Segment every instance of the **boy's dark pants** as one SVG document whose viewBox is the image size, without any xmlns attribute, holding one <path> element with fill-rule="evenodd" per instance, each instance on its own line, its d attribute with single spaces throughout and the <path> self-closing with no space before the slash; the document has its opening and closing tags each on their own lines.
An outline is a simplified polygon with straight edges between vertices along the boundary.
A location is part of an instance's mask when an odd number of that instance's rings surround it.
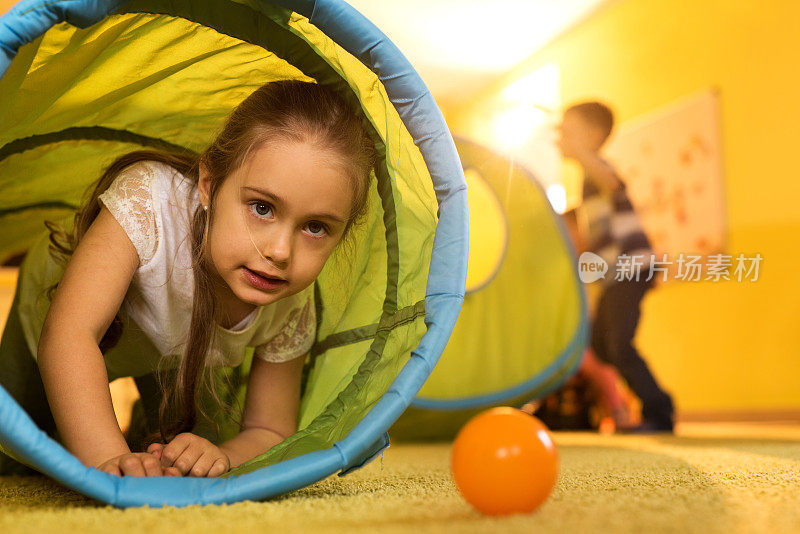
<svg viewBox="0 0 800 534">
<path fill-rule="evenodd" d="M 641 400 L 643 421 L 665 429 L 672 429 L 674 408 L 671 397 L 660 388 L 645 362 L 633 345 L 633 340 L 640 317 L 640 302 L 651 284 L 643 279 L 637 280 L 625 280 L 611 283 L 601 295 L 591 336 L 591 345 L 598 357 L 616 367 L 636 396 Z"/>
</svg>

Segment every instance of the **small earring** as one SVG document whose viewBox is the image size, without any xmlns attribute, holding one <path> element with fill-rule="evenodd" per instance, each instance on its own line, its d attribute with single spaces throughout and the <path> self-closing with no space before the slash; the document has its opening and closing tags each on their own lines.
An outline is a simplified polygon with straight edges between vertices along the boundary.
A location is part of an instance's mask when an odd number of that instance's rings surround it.
<svg viewBox="0 0 800 534">
<path fill-rule="evenodd" d="M 208 206 L 204 205 L 203 208 L 206 212 L 208 210 Z"/>
</svg>

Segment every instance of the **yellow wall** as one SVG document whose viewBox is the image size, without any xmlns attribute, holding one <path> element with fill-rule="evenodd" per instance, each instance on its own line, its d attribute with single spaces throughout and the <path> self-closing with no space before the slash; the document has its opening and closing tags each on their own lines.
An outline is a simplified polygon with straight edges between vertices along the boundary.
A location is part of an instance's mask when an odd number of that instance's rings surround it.
<svg viewBox="0 0 800 534">
<path fill-rule="evenodd" d="M 721 94 L 722 131 L 729 231 L 727 253 L 764 256 L 758 282 L 668 283 L 647 295 L 636 342 L 662 383 L 674 393 L 680 411 L 800 410 L 800 275 L 794 274 L 800 264 L 800 175 L 797 157 L 800 152 L 800 99 L 797 94 L 800 36 L 800 2 L 702 1 L 678 0 L 667 2 L 616 0 L 530 58 L 465 109 L 449 110 L 448 119 L 454 132 L 474 135 L 474 118 L 493 95 L 514 80 L 546 64 L 555 62 L 561 70 L 562 102 L 567 104 L 582 99 L 601 99 L 611 104 L 620 123 L 687 95 L 716 86 Z"/>
</svg>

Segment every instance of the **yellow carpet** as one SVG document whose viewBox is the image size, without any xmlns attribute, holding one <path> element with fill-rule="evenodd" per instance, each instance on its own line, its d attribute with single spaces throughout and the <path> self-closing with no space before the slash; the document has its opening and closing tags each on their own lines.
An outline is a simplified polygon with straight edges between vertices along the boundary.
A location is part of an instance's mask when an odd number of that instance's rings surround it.
<svg viewBox="0 0 800 534">
<path fill-rule="evenodd" d="M 413 532 L 537 533 L 548 532 L 641 532 L 800 533 L 800 425 L 682 424 L 676 436 L 607 436 L 585 433 L 554 433 L 561 457 L 561 470 L 557 487 L 548 502 L 537 513 L 494 519 L 480 516 L 460 497 L 449 474 L 450 444 L 421 445 L 393 444 L 381 459 L 346 477 L 333 477 L 273 501 L 179 508 L 119 510 L 96 502 L 42 477 L 0 477 L 0 532 L 126 533 L 151 531 L 205 533 L 236 532 Z"/>
</svg>

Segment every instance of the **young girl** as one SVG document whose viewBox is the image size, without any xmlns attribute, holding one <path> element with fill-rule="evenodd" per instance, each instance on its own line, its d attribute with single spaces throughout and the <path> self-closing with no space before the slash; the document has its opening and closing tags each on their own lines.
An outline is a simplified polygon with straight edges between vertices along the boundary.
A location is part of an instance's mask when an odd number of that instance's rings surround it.
<svg viewBox="0 0 800 534">
<path fill-rule="evenodd" d="M 302 365 L 316 333 L 313 283 L 336 246 L 365 212 L 374 152 L 357 114 L 337 94 L 314 83 L 278 80 L 258 88 L 233 111 L 216 140 L 199 156 L 142 150 L 119 157 L 103 174 L 85 206 L 77 213 L 71 235 L 49 223 L 51 249 L 68 262 L 58 283 L 35 345 L 35 306 L 17 296 L 0 346 L 0 382 L 29 413 L 39 410 L 37 424 L 50 430 L 82 463 L 116 475 L 151 476 L 216 476 L 270 449 L 296 431 Z M 240 365 L 246 346 L 254 349 L 240 433 L 219 446 L 191 432 L 197 421 L 197 390 L 210 367 Z M 159 413 L 160 434 L 150 436 L 146 452 L 131 452 L 115 418 L 108 385 L 109 376 L 139 376 L 157 369 L 175 367 L 173 383 L 162 394 Z M 46 280 L 40 272 L 52 272 L 52 261 L 43 266 L 26 257 L 19 280 Z M 0 453 L 0 474 L 14 471 L 14 461 Z"/>
</svg>

